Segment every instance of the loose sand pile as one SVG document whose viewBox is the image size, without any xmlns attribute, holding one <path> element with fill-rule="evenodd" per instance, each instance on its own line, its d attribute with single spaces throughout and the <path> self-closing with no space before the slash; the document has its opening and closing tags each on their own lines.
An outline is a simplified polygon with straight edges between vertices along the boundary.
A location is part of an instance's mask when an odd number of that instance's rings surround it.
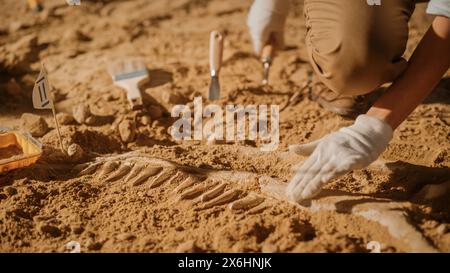
<svg viewBox="0 0 450 273">
<path fill-rule="evenodd" d="M 71 241 L 79 241 L 82 251 L 189 251 L 257 251 L 274 252 L 367 251 L 367 242 L 379 241 L 384 252 L 423 251 L 450 251 L 450 80 L 444 79 L 429 98 L 413 112 L 399 128 L 383 157 L 365 170 L 354 171 L 329 184 L 319 198 L 307 204 L 291 204 L 280 194 L 292 174 L 290 169 L 305 158 L 285 152 L 287 145 L 314 140 L 352 122 L 325 111 L 307 98 L 303 85 L 311 72 L 304 46 L 305 25 L 302 16 L 302 1 L 295 2 L 287 22 L 287 50 L 279 53 L 271 71 L 271 88 L 260 88 L 262 66 L 253 54 L 245 22 L 250 1 L 153 0 L 121 1 L 82 1 L 81 7 L 69 7 L 62 1 L 45 1 L 45 11 L 39 14 L 28 12 L 22 1 L 4 0 L 0 15 L 0 125 L 18 128 L 28 123 L 20 119 L 24 112 L 43 115 L 48 127 L 39 139 L 44 145 L 44 154 L 35 166 L 0 175 L 0 251 L 13 252 L 36 251 L 67 251 L 65 245 Z M 173 104 L 190 101 L 197 95 L 206 95 L 209 82 L 208 63 L 209 31 L 219 29 L 226 34 L 223 69 L 221 73 L 222 97 L 218 104 L 285 104 L 297 91 L 297 99 L 281 112 L 280 129 L 281 144 L 277 152 L 259 152 L 259 143 L 248 141 L 231 144 L 207 145 L 203 142 L 175 143 L 168 132 L 172 120 L 169 113 Z M 113 85 L 104 65 L 108 60 L 138 55 L 145 57 L 151 80 L 142 84 L 145 107 L 137 112 L 129 110 L 125 93 Z M 65 146 L 70 148 L 70 156 L 60 153 L 55 125 L 50 112 L 32 110 L 31 90 L 40 68 L 39 59 L 44 61 L 55 89 L 54 95 Z M 420 4 L 411 23 L 410 40 L 407 52 L 408 57 L 431 21 Z"/>
</svg>

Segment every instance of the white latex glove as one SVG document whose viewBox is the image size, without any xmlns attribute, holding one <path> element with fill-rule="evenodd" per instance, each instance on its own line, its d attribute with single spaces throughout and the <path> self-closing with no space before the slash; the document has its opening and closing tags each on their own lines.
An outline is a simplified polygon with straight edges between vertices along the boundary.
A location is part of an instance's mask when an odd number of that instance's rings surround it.
<svg viewBox="0 0 450 273">
<path fill-rule="evenodd" d="M 386 149 L 389 142 L 393 136 L 393 129 L 386 123 L 376 118 L 360 114 L 353 125 L 341 129 L 311 143 L 300 145 L 291 145 L 288 149 L 302 155 L 311 156 L 305 160 L 290 182 L 286 190 L 287 196 L 294 201 L 298 202 L 305 199 L 310 199 L 320 192 L 321 188 L 332 179 L 345 174 L 352 170 L 365 168 L 378 158 L 381 153 Z"/>
<path fill-rule="evenodd" d="M 254 2 L 250 9 L 247 20 L 247 24 L 249 28 L 255 52 L 260 55 L 263 46 L 267 43 L 271 34 L 273 35 L 273 38 L 277 48 L 283 48 L 284 44 L 284 27 L 289 7 L 289 0 L 254 0 Z"/>
</svg>

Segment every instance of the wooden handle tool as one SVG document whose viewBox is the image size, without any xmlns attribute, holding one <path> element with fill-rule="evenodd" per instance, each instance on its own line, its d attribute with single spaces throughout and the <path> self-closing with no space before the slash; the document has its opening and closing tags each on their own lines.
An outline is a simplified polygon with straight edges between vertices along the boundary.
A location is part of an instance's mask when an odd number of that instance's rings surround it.
<svg viewBox="0 0 450 273">
<path fill-rule="evenodd" d="M 223 49 L 223 36 L 220 32 L 216 31 L 212 31 L 210 35 L 210 69 L 211 81 L 209 91 L 209 100 L 215 100 L 220 98 L 220 93 L 219 74 L 222 63 Z"/>
</svg>

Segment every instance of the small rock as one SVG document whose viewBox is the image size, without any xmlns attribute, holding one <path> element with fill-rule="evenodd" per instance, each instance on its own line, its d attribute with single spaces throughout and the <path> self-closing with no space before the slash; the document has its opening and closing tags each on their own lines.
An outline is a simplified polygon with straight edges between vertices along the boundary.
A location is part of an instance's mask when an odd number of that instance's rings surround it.
<svg viewBox="0 0 450 273">
<path fill-rule="evenodd" d="M 65 113 L 59 113 L 56 115 L 58 123 L 61 125 L 65 125 L 72 124 L 74 121 L 74 117 L 72 115 Z"/>
<path fill-rule="evenodd" d="M 81 124 L 85 123 L 87 118 L 91 116 L 89 105 L 81 104 L 74 106 L 73 111 L 73 116 L 76 121 L 80 124 Z"/>
<path fill-rule="evenodd" d="M 29 132 L 32 136 L 36 137 L 40 137 L 45 135 L 49 130 L 49 128 L 47 122 L 40 116 L 28 113 L 24 113 L 21 117 L 21 126 L 22 130 Z"/>
<path fill-rule="evenodd" d="M 180 93 L 178 92 L 164 92 L 162 95 L 162 99 L 165 103 L 172 104 L 184 104 L 186 101 L 185 97 Z"/>
<path fill-rule="evenodd" d="M 58 227 L 48 224 L 43 224 L 39 226 L 39 231 L 45 234 L 47 234 L 53 237 L 58 237 L 62 235 L 61 231 Z"/>
<path fill-rule="evenodd" d="M 124 120 L 119 123 L 118 128 L 120 137 L 123 142 L 128 143 L 133 141 L 135 137 L 136 133 L 136 128 L 135 123 L 129 120 Z"/>
<path fill-rule="evenodd" d="M 15 188 L 11 186 L 8 186 L 3 189 L 3 190 L 5 194 L 9 197 L 13 196 L 13 195 L 17 194 L 17 192 L 16 188 Z"/>
<path fill-rule="evenodd" d="M 75 161 L 78 161 L 82 159 L 84 155 L 84 152 L 81 146 L 75 143 L 72 143 L 68 148 L 67 153 L 70 158 Z"/>
<path fill-rule="evenodd" d="M 152 121 L 151 117 L 149 115 L 145 115 L 139 118 L 141 119 L 139 120 L 142 125 L 147 126 L 145 125 L 150 125 Z"/>
<path fill-rule="evenodd" d="M 155 105 L 150 105 L 148 108 L 148 112 L 150 116 L 153 120 L 156 120 L 162 117 L 163 113 L 160 107 Z"/>
<path fill-rule="evenodd" d="M 118 235 L 117 234 L 116 238 L 121 241 L 130 241 L 135 239 L 136 237 L 135 235 L 128 233 L 123 233 Z"/>
<path fill-rule="evenodd" d="M 440 235 L 442 235 L 446 233 L 447 232 L 447 228 L 446 224 L 441 224 L 437 227 L 436 232 Z"/>
<path fill-rule="evenodd" d="M 178 245 L 178 246 L 176 250 L 177 253 L 191 253 L 200 252 L 201 250 L 196 244 L 195 240 L 190 240 Z"/>
</svg>

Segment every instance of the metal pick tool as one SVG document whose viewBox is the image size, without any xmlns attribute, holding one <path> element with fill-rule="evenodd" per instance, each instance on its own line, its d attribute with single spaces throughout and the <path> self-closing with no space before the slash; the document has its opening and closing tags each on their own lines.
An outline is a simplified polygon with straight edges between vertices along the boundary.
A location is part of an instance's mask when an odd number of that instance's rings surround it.
<svg viewBox="0 0 450 273">
<path fill-rule="evenodd" d="M 212 31 L 210 35 L 210 70 L 211 80 L 209 90 L 209 100 L 215 100 L 220 98 L 220 91 L 219 74 L 222 62 L 223 48 L 223 36 L 220 32 L 216 31 Z"/>
<path fill-rule="evenodd" d="M 273 37 L 273 35 L 271 35 L 268 42 L 263 48 L 261 54 L 261 61 L 263 65 L 263 76 L 262 85 L 268 85 L 269 81 L 269 73 L 275 51 L 275 43 Z"/>
</svg>

